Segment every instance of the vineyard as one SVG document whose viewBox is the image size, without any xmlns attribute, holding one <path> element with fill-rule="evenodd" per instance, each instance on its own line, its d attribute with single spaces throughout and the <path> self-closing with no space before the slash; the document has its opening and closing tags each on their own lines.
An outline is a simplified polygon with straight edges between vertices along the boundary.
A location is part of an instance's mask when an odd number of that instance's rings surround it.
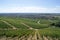
<svg viewBox="0 0 60 40">
<path fill-rule="evenodd" d="M 0 40 L 60 40 L 60 28 L 55 26 L 53 26 L 50 24 L 54 22 L 55 23 L 59 20 L 53 20 L 47 19 L 49 20 L 45 19 L 36 19 L 22 18 L 12 18 L 8 17 L 10 18 L 6 17 L 0 17 Z"/>
</svg>

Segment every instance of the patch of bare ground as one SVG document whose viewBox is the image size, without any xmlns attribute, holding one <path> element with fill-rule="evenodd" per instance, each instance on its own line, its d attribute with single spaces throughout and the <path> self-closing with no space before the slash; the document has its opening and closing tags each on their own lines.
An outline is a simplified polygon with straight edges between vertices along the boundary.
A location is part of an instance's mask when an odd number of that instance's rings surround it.
<svg viewBox="0 0 60 40">
<path fill-rule="evenodd" d="M 39 24 L 40 24 L 40 20 L 36 22 L 38 23 Z"/>
<path fill-rule="evenodd" d="M 25 36 L 23 36 L 18 39 L 20 40 L 25 40 L 26 39 Z"/>
<path fill-rule="evenodd" d="M 33 35 L 32 40 L 37 40 L 37 36 L 35 31 L 35 34 Z"/>
<path fill-rule="evenodd" d="M 10 38 L 12 37 L 7 37 L 7 40 L 18 40 L 18 37 Z"/>
<path fill-rule="evenodd" d="M 44 36 L 43 35 L 43 40 L 48 40 L 48 38 Z"/>
<path fill-rule="evenodd" d="M 0 40 L 4 40 L 8 39 L 4 36 L 5 37 L 0 37 Z"/>
<path fill-rule="evenodd" d="M 42 40 L 42 38 L 39 33 L 37 29 L 37 38 L 38 40 Z"/>
<path fill-rule="evenodd" d="M 26 39 L 28 40 L 32 40 L 32 35 L 28 35 L 30 36 Z"/>
</svg>

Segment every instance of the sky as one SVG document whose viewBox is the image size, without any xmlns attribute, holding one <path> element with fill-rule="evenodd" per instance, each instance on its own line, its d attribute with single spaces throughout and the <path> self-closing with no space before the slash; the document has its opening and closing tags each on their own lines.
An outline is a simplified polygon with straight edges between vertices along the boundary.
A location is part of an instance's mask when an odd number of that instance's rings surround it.
<svg viewBox="0 0 60 40">
<path fill-rule="evenodd" d="M 0 0 L 0 13 L 60 13 L 60 0 Z"/>
</svg>

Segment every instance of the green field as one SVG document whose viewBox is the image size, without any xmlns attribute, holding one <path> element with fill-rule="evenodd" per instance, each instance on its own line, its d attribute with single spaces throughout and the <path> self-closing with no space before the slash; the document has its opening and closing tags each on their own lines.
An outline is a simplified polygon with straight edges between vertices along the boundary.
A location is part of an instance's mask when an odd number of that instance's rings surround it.
<svg viewBox="0 0 60 40">
<path fill-rule="evenodd" d="M 8 37 L 12 37 L 11 38 L 11 39 L 17 37 L 18 37 L 18 40 L 20 37 L 20 40 L 24 39 L 25 40 L 30 40 L 28 39 L 33 40 L 48 40 L 46 39 L 50 40 L 52 39 L 53 40 L 60 40 L 60 28 L 55 26 L 53 26 L 50 24 L 58 22 L 58 20 L 54 20 L 48 19 L 49 20 L 45 19 L 36 19 L 22 18 L 12 18 L 8 17 L 10 18 L 6 17 L 0 17 L 0 37 L 6 37 L 8 38 L 6 39 L 8 40 L 9 38 Z M 0 38 L 2 39 L 4 38 Z"/>
</svg>

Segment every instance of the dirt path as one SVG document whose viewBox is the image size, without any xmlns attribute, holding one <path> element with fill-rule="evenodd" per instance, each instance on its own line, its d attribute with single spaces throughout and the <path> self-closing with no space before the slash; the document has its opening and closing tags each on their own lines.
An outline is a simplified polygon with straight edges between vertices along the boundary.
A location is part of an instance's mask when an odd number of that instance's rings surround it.
<svg viewBox="0 0 60 40">
<path fill-rule="evenodd" d="M 29 35 L 27 38 L 27 40 L 32 40 L 32 35 Z"/>
<path fill-rule="evenodd" d="M 40 24 L 40 20 L 36 22 L 38 23 L 39 24 Z"/>
<path fill-rule="evenodd" d="M 35 29 L 33 28 L 28 25 L 24 23 L 20 23 L 24 25 L 30 29 Z"/>
<path fill-rule="evenodd" d="M 33 35 L 32 40 L 37 40 L 37 33 L 35 29 L 34 37 Z"/>
<path fill-rule="evenodd" d="M 16 27 L 5 21 L 1 21 L 3 22 L 10 26 L 14 29 L 18 29 Z"/>
<path fill-rule="evenodd" d="M 19 40 L 25 40 L 25 36 L 21 36 L 23 37 L 19 38 Z"/>
<path fill-rule="evenodd" d="M 37 35 L 37 40 L 42 40 L 42 38 L 39 33 L 39 31 L 40 30 L 36 29 Z"/>
<path fill-rule="evenodd" d="M 48 40 L 48 38 L 44 36 L 43 37 L 44 40 Z"/>
</svg>

